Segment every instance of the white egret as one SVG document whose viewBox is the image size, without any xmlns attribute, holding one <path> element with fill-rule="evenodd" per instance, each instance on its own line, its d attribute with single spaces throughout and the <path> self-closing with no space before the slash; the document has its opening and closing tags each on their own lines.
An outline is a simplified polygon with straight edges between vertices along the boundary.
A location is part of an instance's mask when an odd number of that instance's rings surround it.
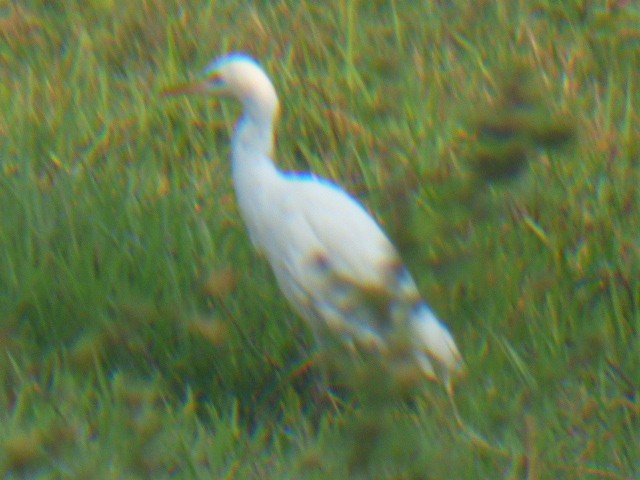
<svg viewBox="0 0 640 480">
<path fill-rule="evenodd" d="M 254 60 L 243 54 L 230 54 L 213 62 L 206 68 L 203 79 L 164 91 L 165 95 L 199 92 L 233 96 L 243 103 L 244 113 L 236 127 L 231 148 L 232 175 L 239 208 L 254 246 L 266 255 L 282 291 L 297 313 L 306 320 L 320 341 L 328 334 L 344 342 L 347 347 L 376 355 L 387 363 L 410 367 L 431 380 L 439 378 L 431 361 L 436 360 L 448 387 L 451 374 L 463 371 L 463 361 L 450 333 L 421 298 L 415 283 L 389 239 L 358 201 L 332 182 L 307 174 L 289 173 L 278 170 L 271 159 L 274 121 L 278 111 L 278 98 L 271 80 Z"/>
</svg>

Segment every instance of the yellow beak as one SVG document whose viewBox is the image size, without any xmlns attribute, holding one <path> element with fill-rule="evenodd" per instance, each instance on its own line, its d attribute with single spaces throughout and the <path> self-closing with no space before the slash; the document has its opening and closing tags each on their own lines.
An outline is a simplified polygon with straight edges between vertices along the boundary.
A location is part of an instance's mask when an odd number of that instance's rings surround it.
<svg viewBox="0 0 640 480">
<path fill-rule="evenodd" d="M 174 96 L 183 94 L 206 93 L 221 93 L 225 90 L 221 83 L 221 78 L 217 72 L 213 72 L 203 79 L 184 83 L 161 90 L 161 95 L 165 97 L 170 96 Z"/>
<path fill-rule="evenodd" d="M 209 89 L 207 81 L 197 81 L 195 82 L 188 82 L 176 85 L 172 87 L 166 88 L 161 91 L 161 95 L 164 97 L 173 96 L 184 94 L 205 93 Z"/>
</svg>

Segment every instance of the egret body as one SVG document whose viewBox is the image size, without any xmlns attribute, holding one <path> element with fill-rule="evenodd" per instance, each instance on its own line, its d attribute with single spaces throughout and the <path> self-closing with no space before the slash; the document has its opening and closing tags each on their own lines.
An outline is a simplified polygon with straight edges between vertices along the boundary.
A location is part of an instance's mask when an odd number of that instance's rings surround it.
<svg viewBox="0 0 640 480">
<path fill-rule="evenodd" d="M 273 124 L 278 111 L 278 98 L 270 79 L 256 62 L 245 55 L 231 54 L 215 61 L 208 66 L 203 80 L 165 91 L 167 95 L 199 92 L 233 96 L 243 103 L 244 112 L 236 127 L 231 149 L 232 176 L 240 211 L 254 246 L 266 255 L 282 291 L 297 313 L 306 320 L 320 341 L 327 335 L 337 338 L 350 348 L 370 352 L 395 364 L 410 365 L 427 378 L 436 379 L 435 361 L 447 382 L 451 375 L 462 370 L 462 359 L 450 333 L 421 298 L 415 283 L 387 236 L 359 202 L 335 184 L 308 174 L 287 173 L 277 169 L 271 158 L 273 143 Z"/>
</svg>

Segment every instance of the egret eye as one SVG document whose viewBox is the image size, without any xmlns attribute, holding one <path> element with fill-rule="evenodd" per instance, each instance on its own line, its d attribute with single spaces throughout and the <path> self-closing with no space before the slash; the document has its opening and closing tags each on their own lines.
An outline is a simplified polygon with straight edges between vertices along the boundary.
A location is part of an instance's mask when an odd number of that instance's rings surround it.
<svg viewBox="0 0 640 480">
<path fill-rule="evenodd" d="M 206 81 L 211 88 L 221 88 L 223 87 L 227 84 L 220 73 L 220 72 L 215 71 L 207 74 Z"/>
</svg>

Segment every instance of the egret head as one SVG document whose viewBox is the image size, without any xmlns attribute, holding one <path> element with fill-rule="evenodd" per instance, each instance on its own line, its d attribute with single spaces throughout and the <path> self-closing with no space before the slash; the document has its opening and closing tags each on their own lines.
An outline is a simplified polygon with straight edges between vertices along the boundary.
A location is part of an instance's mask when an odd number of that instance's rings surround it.
<svg viewBox="0 0 640 480">
<path fill-rule="evenodd" d="M 164 90 L 163 94 L 169 96 L 192 93 L 205 93 L 223 96 L 233 96 L 242 102 L 248 113 L 257 116 L 265 116 L 272 117 L 276 113 L 278 106 L 277 94 L 270 80 L 264 71 L 255 60 L 245 54 L 233 53 L 214 60 L 205 70 L 203 78 L 192 82 Z"/>
</svg>

